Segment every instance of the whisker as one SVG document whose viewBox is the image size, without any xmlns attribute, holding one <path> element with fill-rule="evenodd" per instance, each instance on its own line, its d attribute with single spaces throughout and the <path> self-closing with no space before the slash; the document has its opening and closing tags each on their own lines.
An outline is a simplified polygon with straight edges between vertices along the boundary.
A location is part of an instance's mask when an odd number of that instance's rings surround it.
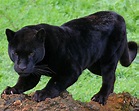
<svg viewBox="0 0 139 111">
<path fill-rule="evenodd" d="M 48 67 L 48 65 L 37 65 L 39 66 L 35 66 L 35 70 L 36 69 L 42 72 L 47 73 L 56 74 L 53 70 Z"/>
<path fill-rule="evenodd" d="M 39 71 L 43 73 L 43 72 L 46 73 L 52 73 L 52 72 L 47 70 L 37 69 L 37 71 Z"/>
<path fill-rule="evenodd" d="M 31 75 L 38 76 L 38 77 L 42 75 L 38 72 L 40 71 L 35 71 L 35 73 L 31 73 L 33 74 Z"/>
<path fill-rule="evenodd" d="M 42 75 L 42 73 L 46 74 L 47 73 L 52 75 L 56 75 L 56 74 L 53 70 L 48 67 L 48 65 L 38 65 L 36 66 L 35 67 L 35 72 L 34 70 L 35 73 L 33 74 L 38 75 Z M 48 76 L 49 76 L 49 75 L 48 74 Z"/>
</svg>

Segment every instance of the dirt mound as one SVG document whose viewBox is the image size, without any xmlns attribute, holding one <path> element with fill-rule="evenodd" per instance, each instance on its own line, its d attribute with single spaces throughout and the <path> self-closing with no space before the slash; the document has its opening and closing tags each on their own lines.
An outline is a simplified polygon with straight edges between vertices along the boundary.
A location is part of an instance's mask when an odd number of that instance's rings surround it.
<svg viewBox="0 0 139 111">
<path fill-rule="evenodd" d="M 93 101 L 91 101 L 87 103 L 79 102 L 80 101 L 75 101 L 72 97 L 68 92 L 63 92 L 60 96 L 53 99 L 47 98 L 45 101 L 39 102 L 32 101 L 31 96 L 25 95 L 23 94 L 19 95 L 15 94 L 11 95 L 2 95 L 2 98 L 0 98 L 0 111 L 139 111 L 139 99 L 136 98 L 131 96 L 129 93 L 122 93 L 116 94 L 114 93 L 110 95 L 105 106 L 103 106 Z"/>
</svg>

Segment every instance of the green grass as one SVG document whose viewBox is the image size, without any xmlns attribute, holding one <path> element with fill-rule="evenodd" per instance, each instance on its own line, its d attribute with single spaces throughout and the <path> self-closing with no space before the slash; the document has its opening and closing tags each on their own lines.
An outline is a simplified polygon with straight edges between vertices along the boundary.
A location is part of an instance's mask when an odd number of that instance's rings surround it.
<svg viewBox="0 0 139 111">
<path fill-rule="evenodd" d="M 96 0 L 9 0 L 0 0 L 0 94 L 4 88 L 8 85 L 12 86 L 16 83 L 18 75 L 14 72 L 13 68 L 13 64 L 10 60 L 8 56 L 7 49 L 7 42 L 5 34 L 5 28 L 9 28 L 15 31 L 21 28 L 26 25 L 42 23 L 46 23 L 54 25 L 60 25 L 72 19 L 77 18 L 91 14 L 98 11 L 105 10 L 111 10 L 116 12 L 120 14 L 125 18 L 127 27 L 128 36 L 128 40 L 136 41 L 139 45 L 139 1 L 137 0 L 100 0 L 102 1 Z M 126 68 L 122 67 L 119 63 L 116 73 L 117 79 L 115 85 L 115 92 L 123 92 L 121 91 L 129 92 L 133 95 L 139 97 L 139 55 L 138 57 L 135 61 L 130 67 Z M 89 101 L 92 96 L 99 91 L 99 89 L 101 86 L 101 77 L 92 74 L 87 70 L 85 70 L 82 75 L 76 83 L 68 89 L 75 99 L 82 101 Z M 33 90 L 28 92 L 29 93 L 36 90 L 36 89 L 40 89 L 43 88 L 49 79 L 48 77 L 42 77 L 42 78 L 39 84 Z"/>
</svg>

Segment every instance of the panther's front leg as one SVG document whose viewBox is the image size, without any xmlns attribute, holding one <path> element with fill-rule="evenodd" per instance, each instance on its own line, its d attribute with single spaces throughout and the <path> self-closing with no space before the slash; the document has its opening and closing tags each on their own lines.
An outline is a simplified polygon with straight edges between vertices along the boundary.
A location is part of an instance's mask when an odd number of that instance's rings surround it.
<svg viewBox="0 0 139 111">
<path fill-rule="evenodd" d="M 40 76 L 39 75 L 35 75 L 31 74 L 28 76 L 19 76 L 18 80 L 15 86 L 12 87 L 8 86 L 7 87 L 3 92 L 2 94 L 20 94 L 30 89 L 31 89 L 36 86 L 40 79 Z"/>
<path fill-rule="evenodd" d="M 67 71 L 67 73 L 64 73 L 60 75 L 60 74 L 54 77 L 52 77 L 44 89 L 36 91 L 36 92 L 33 97 L 34 100 L 38 102 L 41 101 L 45 100 L 47 98 L 53 98 L 59 96 L 62 91 L 64 91 L 70 86 L 76 82 L 78 78 L 81 73 L 82 72 L 80 72 L 77 70 L 73 70 L 71 71 Z"/>
</svg>

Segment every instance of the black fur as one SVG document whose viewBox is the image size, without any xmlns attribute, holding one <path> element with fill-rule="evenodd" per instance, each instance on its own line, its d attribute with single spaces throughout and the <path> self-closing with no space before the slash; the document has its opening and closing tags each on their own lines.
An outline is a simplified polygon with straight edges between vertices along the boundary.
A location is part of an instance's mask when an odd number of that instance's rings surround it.
<svg viewBox="0 0 139 111">
<path fill-rule="evenodd" d="M 107 11 L 102 11 L 91 15 L 81 18 L 70 21 L 66 23 L 61 26 L 54 26 L 46 24 L 41 24 L 37 25 L 27 26 L 15 32 L 9 29 L 6 29 L 6 33 L 9 44 L 9 55 L 14 64 L 15 71 L 19 74 L 19 78 L 17 84 L 13 87 L 8 87 L 2 92 L 6 94 L 17 93 L 22 93 L 36 86 L 40 79 L 41 75 L 51 76 L 52 77 L 44 89 L 37 91 L 33 97 L 34 101 L 41 101 L 47 98 L 53 98 L 59 96 L 60 93 L 76 82 L 78 78 L 81 74 L 84 69 L 89 69 L 93 73 L 102 76 L 102 86 L 99 92 L 92 97 L 92 100 L 99 102 L 101 104 L 105 104 L 109 94 L 113 92 L 115 79 L 115 71 L 119 59 L 123 66 L 129 66 L 132 62 L 136 56 L 137 52 L 137 45 L 135 42 L 131 42 L 127 43 L 126 30 L 125 22 L 123 18 L 119 15 L 113 12 Z"/>
</svg>

